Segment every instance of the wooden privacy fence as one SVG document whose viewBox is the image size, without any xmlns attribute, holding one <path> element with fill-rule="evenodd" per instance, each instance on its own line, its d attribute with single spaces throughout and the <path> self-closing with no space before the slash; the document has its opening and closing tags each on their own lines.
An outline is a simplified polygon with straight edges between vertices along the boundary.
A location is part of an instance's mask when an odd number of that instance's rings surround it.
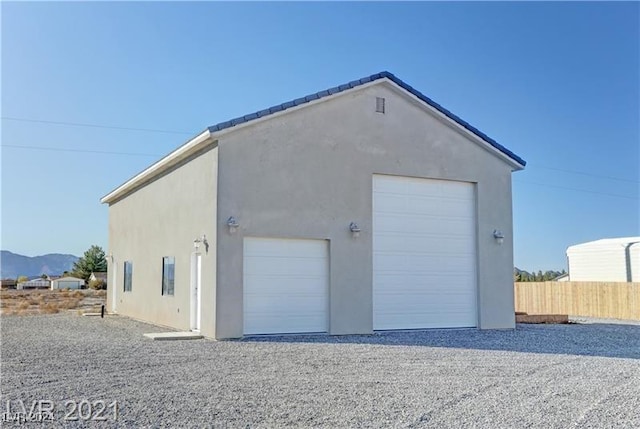
<svg viewBox="0 0 640 429">
<path fill-rule="evenodd" d="M 609 318 L 632 320 L 640 320 L 640 283 L 600 282 L 516 282 L 515 287 L 515 312 L 524 312 L 530 314 L 563 314 L 588 317 Z"/>
</svg>

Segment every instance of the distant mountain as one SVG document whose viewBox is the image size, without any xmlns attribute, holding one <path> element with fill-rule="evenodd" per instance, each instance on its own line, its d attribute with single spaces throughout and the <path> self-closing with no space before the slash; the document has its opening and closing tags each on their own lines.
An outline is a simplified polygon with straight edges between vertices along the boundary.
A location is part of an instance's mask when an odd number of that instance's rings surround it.
<svg viewBox="0 0 640 429">
<path fill-rule="evenodd" d="M 73 255 L 67 254 L 49 254 L 40 256 L 30 257 L 13 253 L 9 251 L 2 250 L 0 253 L 0 278 L 16 278 L 20 276 L 34 277 L 42 274 L 57 275 L 61 274 L 65 271 L 70 271 L 75 263 L 79 258 Z"/>
</svg>

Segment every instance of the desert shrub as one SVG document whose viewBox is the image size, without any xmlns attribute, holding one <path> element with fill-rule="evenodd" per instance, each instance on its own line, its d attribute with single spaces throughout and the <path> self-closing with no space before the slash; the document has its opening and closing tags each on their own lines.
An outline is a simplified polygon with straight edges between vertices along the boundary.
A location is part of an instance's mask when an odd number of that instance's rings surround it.
<svg viewBox="0 0 640 429">
<path fill-rule="evenodd" d="M 23 301 L 19 303 L 17 307 L 18 310 L 25 310 L 29 308 L 31 303 Z"/>
<path fill-rule="evenodd" d="M 80 298 L 84 296 L 83 292 L 80 291 L 80 290 L 76 290 L 70 295 L 75 298 Z"/>
<path fill-rule="evenodd" d="M 91 280 L 89 283 L 89 288 L 96 290 L 105 290 L 106 288 L 106 282 L 100 279 L 95 279 L 97 280 Z"/>
<path fill-rule="evenodd" d="M 78 304 L 80 303 L 80 299 L 74 299 L 70 298 L 72 299 L 66 299 L 59 304 L 59 307 L 63 309 L 72 309 L 77 308 Z"/>
<path fill-rule="evenodd" d="M 58 313 L 59 311 L 58 305 L 54 303 L 47 303 L 41 307 L 41 311 L 42 313 L 49 314 Z"/>
</svg>

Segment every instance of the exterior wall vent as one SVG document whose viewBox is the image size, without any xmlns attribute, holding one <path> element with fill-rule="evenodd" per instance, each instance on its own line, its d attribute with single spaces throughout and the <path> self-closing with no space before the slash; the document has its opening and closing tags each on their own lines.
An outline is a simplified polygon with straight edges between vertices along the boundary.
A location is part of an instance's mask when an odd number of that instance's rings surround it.
<svg viewBox="0 0 640 429">
<path fill-rule="evenodd" d="M 380 97 L 376 97 L 376 112 L 384 114 L 385 112 L 385 98 Z"/>
</svg>

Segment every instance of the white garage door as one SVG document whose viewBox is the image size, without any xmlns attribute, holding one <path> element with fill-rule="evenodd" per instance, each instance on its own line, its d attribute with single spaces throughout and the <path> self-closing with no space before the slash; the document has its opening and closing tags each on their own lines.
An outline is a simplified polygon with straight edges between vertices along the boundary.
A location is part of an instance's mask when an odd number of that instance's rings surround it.
<svg viewBox="0 0 640 429">
<path fill-rule="evenodd" d="M 300 333 L 307 332 L 328 332 L 328 246 L 326 240 L 279 239 L 263 238 L 244 238 L 244 334 Z"/>
<path fill-rule="evenodd" d="M 375 330 L 456 327 L 477 327 L 477 309 L 475 217 L 475 191 L 472 183 L 380 175 L 373 175 L 373 301 L 374 312 L 373 325 Z"/>
<path fill-rule="evenodd" d="M 58 289 L 62 289 L 66 288 L 71 289 L 80 289 L 80 282 L 78 281 L 57 281 Z"/>
</svg>

